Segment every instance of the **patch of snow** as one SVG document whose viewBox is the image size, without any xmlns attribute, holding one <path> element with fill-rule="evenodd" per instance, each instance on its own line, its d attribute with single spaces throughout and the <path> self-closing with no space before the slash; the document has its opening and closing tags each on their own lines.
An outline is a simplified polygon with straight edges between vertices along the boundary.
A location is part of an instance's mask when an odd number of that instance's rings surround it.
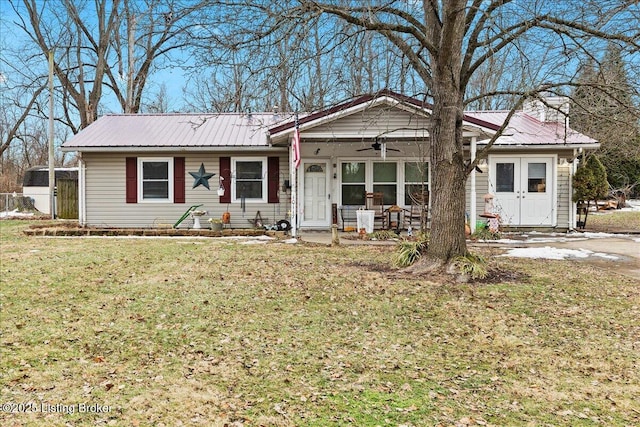
<svg viewBox="0 0 640 427">
<path fill-rule="evenodd" d="M 294 244 L 298 243 L 298 240 L 295 238 L 292 238 L 284 240 L 283 239 L 282 243 L 289 244 Z"/>
<path fill-rule="evenodd" d="M 497 240 L 478 240 L 484 243 L 491 242 L 509 244 L 520 244 L 524 242 L 522 240 L 510 239 L 499 239 Z"/>
<path fill-rule="evenodd" d="M 566 242 L 574 242 L 583 241 L 591 239 L 620 238 L 629 238 L 630 236 L 626 234 L 617 234 L 598 232 L 599 233 L 589 232 L 575 232 L 571 233 L 559 233 L 546 235 L 543 237 L 530 237 L 525 240 L 524 243 L 543 243 Z"/>
<path fill-rule="evenodd" d="M 622 211 L 640 211 L 640 200 L 635 199 L 633 200 L 628 200 L 626 201 L 627 207 L 620 209 Z"/>
<path fill-rule="evenodd" d="M 222 237 L 222 239 L 229 240 L 248 240 L 257 241 L 261 240 L 268 241 L 275 240 L 275 238 L 269 236 L 263 235 L 259 235 L 261 236 L 226 236 Z"/>
<path fill-rule="evenodd" d="M 506 254 L 500 255 L 506 257 L 529 258 L 542 259 L 563 260 L 569 258 L 587 258 L 594 253 L 591 251 L 580 249 L 576 250 L 572 249 L 564 249 L 545 246 L 547 247 L 518 248 L 510 249 Z"/>
<path fill-rule="evenodd" d="M 260 240 L 254 239 L 255 240 L 250 240 L 241 242 L 241 244 L 245 245 L 260 244 L 265 244 L 268 242 L 264 240 Z"/>
<path fill-rule="evenodd" d="M 601 258 L 609 260 L 619 260 L 620 258 L 620 257 L 613 255 L 604 253 L 596 252 L 598 253 L 593 253 L 592 256 Z"/>
<path fill-rule="evenodd" d="M 35 213 L 31 212 L 21 212 L 16 209 L 12 211 L 8 211 L 0 212 L 0 218 L 18 218 L 33 217 Z"/>
<path fill-rule="evenodd" d="M 603 238 L 620 237 L 624 235 L 618 234 L 606 233 L 600 232 L 602 233 L 587 232 L 583 232 L 585 233 L 581 233 L 587 238 L 595 238 L 593 239 Z"/>
<path fill-rule="evenodd" d="M 552 243 L 572 241 L 583 241 L 588 239 L 585 237 L 571 237 L 561 236 L 555 237 L 551 236 L 549 237 L 545 237 L 531 238 L 526 240 L 526 243 Z"/>
<path fill-rule="evenodd" d="M 520 234 L 525 239 L 521 240 L 505 238 L 497 240 L 481 240 L 481 242 L 491 242 L 507 244 L 534 244 L 549 243 L 572 242 L 577 242 L 592 239 L 619 238 L 629 238 L 632 236 L 625 234 L 617 234 L 598 232 L 582 232 L 560 233 L 542 233 L 533 231 L 533 232 Z"/>
<path fill-rule="evenodd" d="M 525 237 L 529 236 L 530 235 L 535 235 L 554 236 L 563 236 L 567 234 L 563 232 L 552 232 L 546 233 L 548 232 L 542 232 L 534 230 L 521 234 Z"/>
<path fill-rule="evenodd" d="M 241 244 L 264 244 L 274 240 L 276 238 L 264 235 L 260 236 L 236 236 L 242 238 L 246 241 L 242 241 Z"/>
</svg>

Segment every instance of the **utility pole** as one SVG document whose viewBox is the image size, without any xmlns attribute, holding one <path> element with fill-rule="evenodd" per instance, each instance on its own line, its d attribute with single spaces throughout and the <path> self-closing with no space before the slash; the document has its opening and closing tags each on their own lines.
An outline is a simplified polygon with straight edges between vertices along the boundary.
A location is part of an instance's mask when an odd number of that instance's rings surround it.
<svg viewBox="0 0 640 427">
<path fill-rule="evenodd" d="M 50 204 L 49 202 L 51 218 L 55 220 L 55 164 L 54 153 L 55 155 L 54 146 L 54 89 L 53 85 L 54 63 L 54 53 L 52 49 L 49 52 L 49 98 L 49 137 L 48 172 L 49 188 Z"/>
<path fill-rule="evenodd" d="M 128 22 L 127 28 L 128 34 L 128 66 L 127 89 L 125 113 L 133 113 L 133 99 L 135 63 L 134 49 L 135 45 L 135 38 L 136 18 L 135 14 L 129 14 L 127 18 Z"/>
</svg>

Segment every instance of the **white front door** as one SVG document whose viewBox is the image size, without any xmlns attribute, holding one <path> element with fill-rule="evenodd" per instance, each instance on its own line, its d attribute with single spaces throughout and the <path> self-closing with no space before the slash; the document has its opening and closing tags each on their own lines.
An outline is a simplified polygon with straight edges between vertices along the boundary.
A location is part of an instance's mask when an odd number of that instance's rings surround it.
<svg viewBox="0 0 640 427">
<path fill-rule="evenodd" d="M 553 181 L 554 173 L 554 157 L 508 157 L 492 156 L 490 162 L 490 192 L 495 194 L 494 205 L 496 212 L 500 214 L 503 224 L 527 226 L 554 226 L 556 222 L 556 213 L 554 207 L 555 198 Z"/>
<path fill-rule="evenodd" d="M 301 168 L 302 174 L 301 198 L 302 202 L 301 223 L 301 227 L 329 227 L 331 218 L 331 203 L 329 192 L 329 162 L 321 160 L 312 162 L 302 162 Z"/>
</svg>

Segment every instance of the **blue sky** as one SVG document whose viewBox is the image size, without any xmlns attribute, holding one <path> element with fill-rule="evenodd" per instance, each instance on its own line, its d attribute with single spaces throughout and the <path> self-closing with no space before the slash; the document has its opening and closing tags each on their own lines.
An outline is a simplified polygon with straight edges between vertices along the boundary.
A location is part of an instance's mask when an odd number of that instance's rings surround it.
<svg viewBox="0 0 640 427">
<path fill-rule="evenodd" d="M 145 92 L 148 97 L 158 92 L 162 84 L 166 85 L 170 109 L 177 110 L 183 108 L 183 88 L 188 81 L 182 69 L 174 67 L 155 71 L 148 80 Z M 20 18 L 8 0 L 0 0 L 0 54 L 5 60 L 6 49 L 22 45 L 23 42 L 28 42 L 29 38 L 24 31 L 16 26 L 14 22 L 19 22 Z M 103 97 L 101 104 L 101 113 L 107 113 L 112 112 L 121 113 L 122 109 L 113 95 Z M 5 84 L 10 84 L 16 77 L 12 75 L 12 70 L 0 61 L 0 88 Z M 48 65 L 46 56 L 42 53 L 41 70 L 33 70 L 43 76 L 47 74 Z M 15 2 L 16 7 L 22 16 L 26 17 L 27 13 L 21 0 Z M 183 63 L 189 59 L 176 54 L 178 61 Z"/>
</svg>

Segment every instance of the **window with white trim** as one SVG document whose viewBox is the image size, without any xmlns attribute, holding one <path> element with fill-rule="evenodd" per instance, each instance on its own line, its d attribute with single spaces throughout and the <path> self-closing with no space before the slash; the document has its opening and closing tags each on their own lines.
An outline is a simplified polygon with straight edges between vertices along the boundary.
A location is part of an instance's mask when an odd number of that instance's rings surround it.
<svg viewBox="0 0 640 427">
<path fill-rule="evenodd" d="M 173 158 L 138 158 L 138 179 L 139 183 L 138 202 L 173 202 Z"/>
<path fill-rule="evenodd" d="M 347 205 L 365 205 L 366 179 L 366 162 L 357 162 L 341 162 L 342 200 L 342 204 Z"/>
<path fill-rule="evenodd" d="M 253 202 L 267 202 L 267 158 L 234 158 L 232 161 L 232 202 L 244 201 Z"/>
<path fill-rule="evenodd" d="M 406 205 L 412 205 L 411 194 L 419 194 L 423 192 L 423 190 L 429 190 L 429 172 L 428 163 L 424 162 L 404 162 L 404 184 L 405 188 L 404 203 Z"/>
<path fill-rule="evenodd" d="M 411 205 L 411 193 L 420 193 L 424 190 L 429 190 L 429 166 L 428 162 L 404 161 L 387 161 L 383 162 L 372 160 L 345 160 L 340 162 L 341 201 L 343 205 L 353 205 L 360 206 L 365 204 L 365 192 L 383 192 L 383 201 L 386 206 L 397 204 Z"/>
<path fill-rule="evenodd" d="M 393 162 L 373 162 L 373 192 L 379 192 L 383 193 L 383 201 L 384 205 L 395 205 L 397 202 L 397 163 Z"/>
</svg>

